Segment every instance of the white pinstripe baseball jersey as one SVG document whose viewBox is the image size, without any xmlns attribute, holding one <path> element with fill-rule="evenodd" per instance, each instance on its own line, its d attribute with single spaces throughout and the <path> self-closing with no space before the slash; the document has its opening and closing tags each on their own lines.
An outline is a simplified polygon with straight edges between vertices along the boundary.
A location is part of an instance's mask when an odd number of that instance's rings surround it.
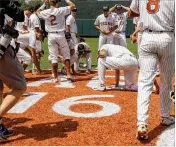
<svg viewBox="0 0 176 147">
<path fill-rule="evenodd" d="M 149 29 L 155 31 L 173 31 L 175 28 L 175 0 L 154 0 L 156 1 L 150 0 L 144 0 L 138 1 L 140 0 L 133 0 L 131 5 L 130 7 L 132 11 L 138 14 L 140 13 L 140 20 L 143 26 L 143 30 Z"/>
</svg>

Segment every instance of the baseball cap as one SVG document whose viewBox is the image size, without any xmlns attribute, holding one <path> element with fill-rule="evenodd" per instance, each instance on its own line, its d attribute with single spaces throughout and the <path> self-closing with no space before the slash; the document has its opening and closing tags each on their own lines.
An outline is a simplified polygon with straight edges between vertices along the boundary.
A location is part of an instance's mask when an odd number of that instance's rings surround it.
<svg viewBox="0 0 176 147">
<path fill-rule="evenodd" d="M 32 6 L 27 9 L 27 10 L 31 12 L 32 14 L 34 12 L 34 8 Z"/>
<path fill-rule="evenodd" d="M 117 10 L 122 9 L 122 6 L 118 4 L 116 7 L 116 9 L 119 9 Z"/>
<path fill-rule="evenodd" d="M 103 11 L 109 11 L 109 6 L 103 6 Z"/>
</svg>

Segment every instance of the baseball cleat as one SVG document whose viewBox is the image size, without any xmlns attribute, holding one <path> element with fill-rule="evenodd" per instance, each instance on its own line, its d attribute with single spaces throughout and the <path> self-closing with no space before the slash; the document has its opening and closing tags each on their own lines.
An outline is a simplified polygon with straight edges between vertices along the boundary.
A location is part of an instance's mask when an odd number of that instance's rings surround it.
<svg viewBox="0 0 176 147">
<path fill-rule="evenodd" d="M 69 81 L 74 82 L 75 81 L 71 75 L 67 75 L 66 79 Z"/>
<path fill-rule="evenodd" d="M 139 125 L 138 127 L 136 136 L 138 140 L 144 140 L 148 139 L 148 130 L 147 125 Z"/>
<path fill-rule="evenodd" d="M 160 125 L 161 124 L 163 126 L 168 126 L 175 123 L 175 118 L 171 116 L 167 117 L 162 117 Z"/>
<path fill-rule="evenodd" d="M 138 91 L 138 86 L 136 84 L 132 84 L 132 85 L 127 86 L 126 85 L 124 89 L 128 91 L 136 91 L 134 92 Z"/>
</svg>

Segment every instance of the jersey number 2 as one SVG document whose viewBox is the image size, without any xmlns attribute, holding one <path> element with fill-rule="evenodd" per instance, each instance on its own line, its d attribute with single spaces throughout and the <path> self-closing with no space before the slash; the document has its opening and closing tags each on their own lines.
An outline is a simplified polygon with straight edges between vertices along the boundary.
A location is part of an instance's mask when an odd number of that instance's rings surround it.
<svg viewBox="0 0 176 147">
<path fill-rule="evenodd" d="M 161 0 L 148 0 L 147 7 L 148 12 L 151 14 L 153 14 L 159 11 L 159 1 Z"/>
<path fill-rule="evenodd" d="M 53 22 L 57 19 L 56 18 L 54 15 L 51 15 L 50 18 L 51 25 L 55 25 L 58 24 Z"/>
</svg>

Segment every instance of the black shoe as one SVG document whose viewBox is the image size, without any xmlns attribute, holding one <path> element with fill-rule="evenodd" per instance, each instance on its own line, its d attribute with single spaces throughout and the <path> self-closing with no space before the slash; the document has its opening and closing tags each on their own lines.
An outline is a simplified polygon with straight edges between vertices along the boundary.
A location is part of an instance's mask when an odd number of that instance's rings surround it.
<svg viewBox="0 0 176 147">
<path fill-rule="evenodd" d="M 14 131 L 6 128 L 5 127 L 3 124 L 0 124 L 0 134 L 6 137 L 9 137 L 13 135 L 14 133 Z"/>
</svg>

